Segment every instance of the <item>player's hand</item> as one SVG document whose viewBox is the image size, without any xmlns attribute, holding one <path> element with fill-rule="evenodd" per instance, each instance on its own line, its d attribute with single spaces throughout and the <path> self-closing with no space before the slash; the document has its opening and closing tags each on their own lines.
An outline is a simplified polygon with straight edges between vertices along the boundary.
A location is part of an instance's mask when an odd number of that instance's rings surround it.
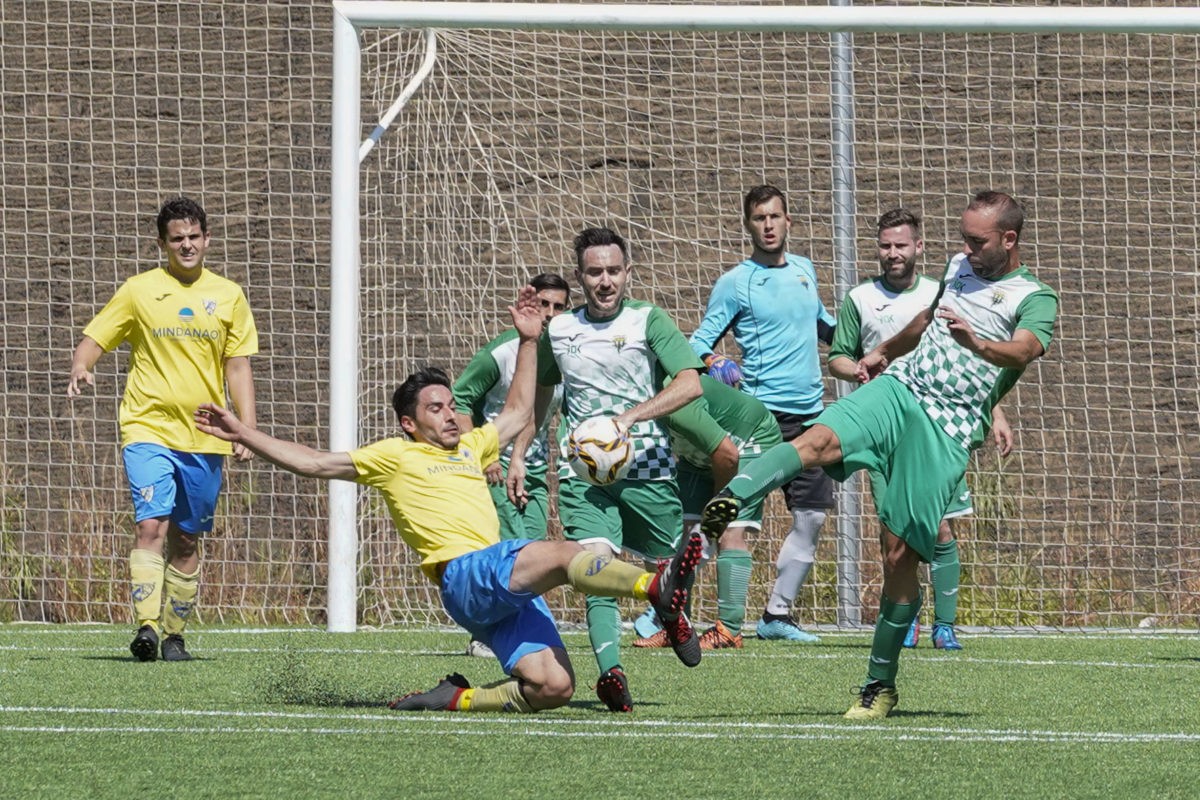
<svg viewBox="0 0 1200 800">
<path fill-rule="evenodd" d="M 237 461 L 243 462 L 251 460 L 254 456 L 254 452 L 239 442 L 233 444 L 233 454 Z"/>
<path fill-rule="evenodd" d="M 1012 451 L 1015 440 L 1014 434 L 1005 414 L 997 408 L 993 410 L 992 438 L 1000 456 L 1008 456 Z"/>
<path fill-rule="evenodd" d="M 522 339 L 536 339 L 541 336 L 544 322 L 540 302 L 535 288 L 531 286 L 526 286 L 519 291 L 516 303 L 508 307 L 514 326 Z"/>
<path fill-rule="evenodd" d="M 483 471 L 484 476 L 489 486 L 496 486 L 501 485 L 504 481 L 504 475 L 503 468 L 498 460 L 487 465 Z"/>
<path fill-rule="evenodd" d="M 84 382 L 89 386 L 94 387 L 94 375 L 88 368 L 81 366 L 73 366 L 71 371 L 67 389 L 67 397 L 73 397 L 81 394 L 80 381 Z"/>
<path fill-rule="evenodd" d="M 743 378 L 743 374 L 738 364 L 733 360 L 721 355 L 711 354 L 705 360 L 708 376 L 735 388 L 739 388 Z"/>
<path fill-rule="evenodd" d="M 884 371 L 889 363 L 888 359 L 880 352 L 873 350 L 865 355 L 858 362 L 855 372 L 856 379 L 861 383 L 865 383 L 876 377 Z"/>
<path fill-rule="evenodd" d="M 625 412 L 617 416 L 613 417 L 612 421 L 620 433 L 624 435 L 628 435 L 630 429 L 634 423 L 633 424 L 626 415 L 630 412 Z"/>
<path fill-rule="evenodd" d="M 524 463 L 518 460 L 514 459 L 510 464 L 507 476 L 505 480 L 508 498 L 518 510 L 523 510 L 530 498 L 524 483 L 527 472 Z"/>
<path fill-rule="evenodd" d="M 969 323 L 957 315 L 953 310 L 946 306 L 939 306 L 935 316 L 946 322 L 947 331 L 957 343 L 974 353 L 978 353 L 981 347 L 978 338 Z"/>
<path fill-rule="evenodd" d="M 197 429 L 202 432 L 230 442 L 238 442 L 242 432 L 247 426 L 230 410 L 211 403 L 204 403 L 199 406 L 194 413 L 194 423 Z"/>
</svg>

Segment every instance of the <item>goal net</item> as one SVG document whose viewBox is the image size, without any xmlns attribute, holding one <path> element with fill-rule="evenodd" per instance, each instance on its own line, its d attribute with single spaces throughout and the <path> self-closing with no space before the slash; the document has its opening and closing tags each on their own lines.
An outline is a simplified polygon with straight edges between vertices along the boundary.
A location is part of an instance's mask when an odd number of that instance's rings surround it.
<svg viewBox="0 0 1200 800">
<path fill-rule="evenodd" d="M 969 477 L 977 513 L 958 528 L 963 568 L 959 621 L 970 626 L 1194 624 L 1197 582 L 1198 389 L 1196 383 L 1197 41 L 1193 35 L 941 33 L 858 33 L 853 36 L 854 229 L 859 278 L 875 275 L 874 221 L 881 212 L 901 204 L 924 214 L 925 274 L 936 275 L 959 246 L 958 219 L 972 192 L 993 187 L 1016 195 L 1027 211 L 1022 251 L 1027 264 L 1063 298 L 1055 342 L 1005 402 L 1017 436 L 1016 452 L 1004 460 L 987 448 L 974 455 Z M 610 224 L 632 240 L 634 265 L 632 295 L 664 306 L 686 334 L 696 327 L 715 278 L 748 252 L 739 203 L 747 187 L 768 181 L 786 190 L 794 223 L 789 248 L 815 261 L 828 307 L 835 312 L 832 55 L 829 33 L 509 30 L 437 29 L 436 65 L 362 164 L 361 441 L 395 431 L 387 397 L 397 380 L 418 364 L 436 363 L 455 371 L 507 324 L 504 309 L 530 275 L 554 271 L 572 279 L 571 238 L 585 225 Z M 363 494 L 361 613 L 366 620 L 425 620 L 437 605 L 432 591 L 414 583 L 412 564 L 375 499 Z M 363 108 L 384 109 L 419 69 L 427 49 L 423 31 L 363 27 Z M 805 624 L 837 620 L 836 551 L 831 520 L 797 609 Z M 791 522 L 777 494 L 768 502 L 765 529 L 752 543 L 755 564 L 748 618 L 761 608 L 774 576 L 773 560 Z M 868 499 L 859 522 L 862 607 L 870 618 L 879 594 L 878 547 Z M 702 620 L 715 618 L 712 569 L 700 578 Z M 564 593 L 556 610 L 567 620 L 581 619 L 582 600 Z"/>
</svg>

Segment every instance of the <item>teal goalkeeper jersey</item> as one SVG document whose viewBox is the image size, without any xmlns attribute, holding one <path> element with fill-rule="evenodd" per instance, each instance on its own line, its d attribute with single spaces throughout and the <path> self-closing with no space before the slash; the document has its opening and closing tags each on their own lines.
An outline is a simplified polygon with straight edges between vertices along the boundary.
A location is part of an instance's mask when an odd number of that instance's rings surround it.
<svg viewBox="0 0 1200 800">
<path fill-rule="evenodd" d="M 995 366 L 955 342 L 948 332 L 945 322 L 935 317 L 912 352 L 892 363 L 886 371 L 908 387 L 929 416 L 953 439 L 967 449 L 982 445 L 991 424 L 991 410 L 1020 378 L 1023 370 Z M 970 324 L 978 337 L 993 341 L 1010 341 L 1018 328 L 1030 331 L 1046 349 L 1050 344 L 1059 303 L 1056 292 L 1036 279 L 1024 266 L 994 281 L 977 276 L 963 253 L 951 258 L 942 281 L 943 291 L 939 300 Z"/>
</svg>

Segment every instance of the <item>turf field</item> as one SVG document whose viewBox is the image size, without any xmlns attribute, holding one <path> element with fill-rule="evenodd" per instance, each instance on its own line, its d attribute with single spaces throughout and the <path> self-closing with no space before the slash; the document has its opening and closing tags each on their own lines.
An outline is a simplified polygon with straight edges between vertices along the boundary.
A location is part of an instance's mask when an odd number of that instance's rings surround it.
<svg viewBox="0 0 1200 800">
<path fill-rule="evenodd" d="M 687 670 L 667 651 L 625 650 L 636 712 L 619 716 L 605 711 L 589 687 L 595 667 L 582 632 L 565 636 L 581 680 L 575 699 L 567 708 L 532 716 L 389 712 L 381 703 L 406 690 L 428 688 L 445 673 L 458 670 L 478 685 L 500 676 L 494 661 L 460 656 L 467 636 L 454 632 L 380 631 L 333 635 L 314 630 L 198 630 L 187 641 L 198 661 L 179 664 L 134 662 L 126 649 L 131 633 L 123 627 L 0 626 L 0 794 L 4 797 L 347 797 L 565 798 L 1014 797 L 1193 798 L 1200 790 L 1200 705 L 1194 701 L 1200 672 L 1200 644 L 1194 634 L 962 636 L 966 651 L 954 654 L 932 650 L 927 641 L 903 655 L 899 708 L 882 724 L 862 725 L 841 720 L 865 669 L 869 634 L 826 634 L 818 646 L 793 646 L 749 640 L 744 651 L 708 653 L 699 668 Z"/>
</svg>

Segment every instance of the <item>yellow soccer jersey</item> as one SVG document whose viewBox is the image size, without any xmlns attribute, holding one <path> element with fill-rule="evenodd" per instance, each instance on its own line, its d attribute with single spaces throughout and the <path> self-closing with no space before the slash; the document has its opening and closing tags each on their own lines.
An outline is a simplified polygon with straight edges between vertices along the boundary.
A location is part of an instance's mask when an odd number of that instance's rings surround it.
<svg viewBox="0 0 1200 800">
<path fill-rule="evenodd" d="M 225 359 L 251 355 L 258 351 L 258 334 L 246 299 L 238 284 L 204 269 L 192 285 L 183 284 L 162 266 L 129 278 L 83 331 L 107 352 L 127 340 L 131 346 L 127 383 L 119 414 L 122 444 L 153 443 L 184 452 L 230 454 L 231 444 L 195 430 L 192 413 L 204 401 L 225 406 Z"/>
<path fill-rule="evenodd" d="M 499 521 L 483 472 L 483 466 L 498 458 L 498 436 L 494 424 L 488 423 L 464 435 L 454 451 L 401 438 L 388 438 L 349 453 L 358 473 L 357 482 L 379 489 L 383 494 L 393 521 L 404 541 L 420 554 L 422 571 L 436 584 L 435 564 L 499 543 Z"/>
</svg>

